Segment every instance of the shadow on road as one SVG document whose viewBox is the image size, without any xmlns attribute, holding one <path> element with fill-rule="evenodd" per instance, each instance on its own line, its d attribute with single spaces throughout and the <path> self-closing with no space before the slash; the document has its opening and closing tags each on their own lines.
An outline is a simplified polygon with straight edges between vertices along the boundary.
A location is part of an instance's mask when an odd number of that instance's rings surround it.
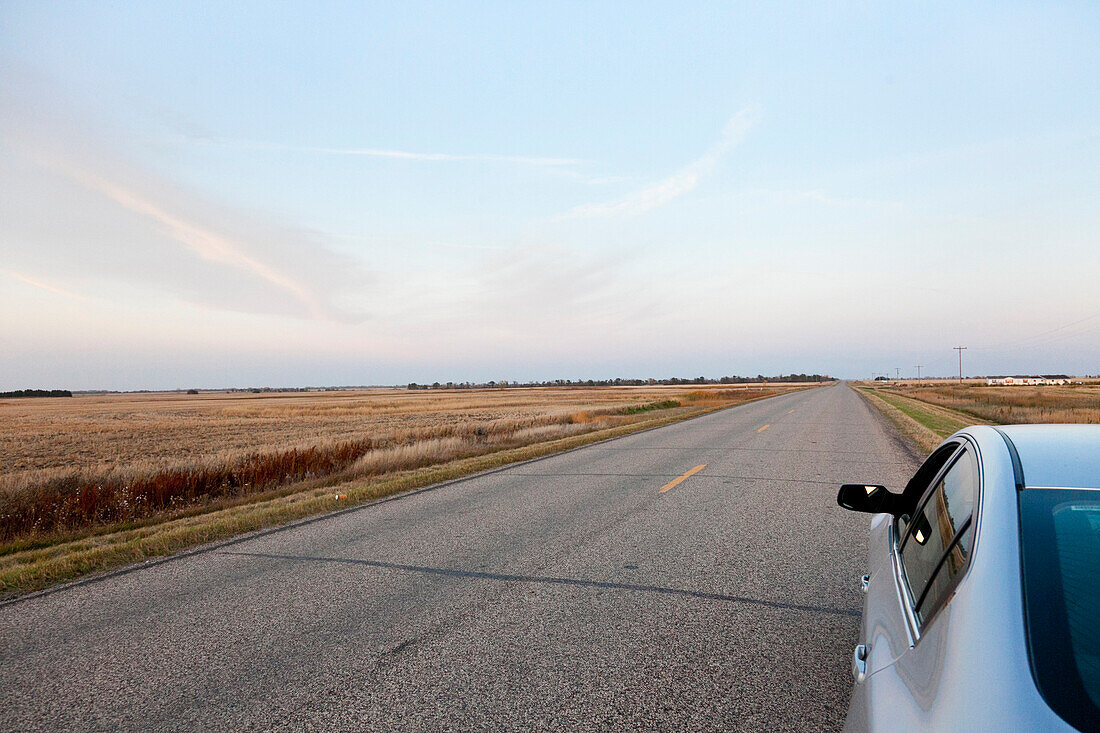
<svg viewBox="0 0 1100 733">
<path fill-rule="evenodd" d="M 457 578 L 570 586 L 655 593 L 718 601 L 739 603 L 764 607 L 842 616 L 858 617 L 862 614 L 858 611 L 757 599 L 748 597 L 648 585 L 554 577 L 532 576 L 418 566 L 360 559 L 287 555 L 225 551 L 217 554 L 235 556 L 294 561 L 359 565 L 376 568 Z"/>
</svg>

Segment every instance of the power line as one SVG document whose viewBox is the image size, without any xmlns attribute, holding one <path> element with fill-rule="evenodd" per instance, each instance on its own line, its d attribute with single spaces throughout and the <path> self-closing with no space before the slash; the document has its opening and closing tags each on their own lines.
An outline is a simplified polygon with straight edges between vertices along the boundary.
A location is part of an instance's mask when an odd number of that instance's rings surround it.
<svg viewBox="0 0 1100 733">
<path fill-rule="evenodd" d="M 976 350 L 986 350 L 1015 345 L 1017 346 L 1024 345 L 1034 346 L 1041 342 L 1043 337 L 1051 335 L 1072 327 L 1100 317 L 1100 312 L 1098 312 L 1077 320 L 1037 333 L 1022 338 L 990 345 L 975 347 Z M 1084 333 L 1088 333 L 1092 329 L 1086 329 Z M 1035 342 L 1037 339 L 1041 341 L 1034 343 L 1026 343 L 1029 342 Z M 1068 335 L 1084 335 L 1082 334 L 1065 334 Z"/>
</svg>

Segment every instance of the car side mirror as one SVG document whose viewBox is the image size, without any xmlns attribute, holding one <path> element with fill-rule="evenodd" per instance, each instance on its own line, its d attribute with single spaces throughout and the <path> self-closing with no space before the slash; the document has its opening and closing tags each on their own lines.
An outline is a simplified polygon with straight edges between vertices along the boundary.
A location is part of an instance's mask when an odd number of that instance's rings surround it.
<svg viewBox="0 0 1100 733">
<path fill-rule="evenodd" d="M 870 513 L 893 513 L 895 502 L 898 496 L 888 491 L 886 487 L 879 485 L 843 484 L 838 492 L 837 497 L 838 505 L 849 510 Z"/>
</svg>

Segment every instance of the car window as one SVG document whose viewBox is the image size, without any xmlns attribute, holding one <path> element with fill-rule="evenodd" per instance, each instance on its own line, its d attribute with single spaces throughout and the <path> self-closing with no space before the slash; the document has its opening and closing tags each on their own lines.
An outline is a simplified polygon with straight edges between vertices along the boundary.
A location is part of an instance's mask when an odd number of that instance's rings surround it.
<svg viewBox="0 0 1100 733">
<path fill-rule="evenodd" d="M 1044 699 L 1060 716 L 1081 730 L 1100 730 L 1100 633 L 1097 622 L 1100 617 L 1100 491 L 1072 489 L 1025 489 L 1019 493 L 1026 629 L 1033 676 Z"/>
<path fill-rule="evenodd" d="M 969 557 L 973 535 L 969 530 L 970 522 L 977 496 L 978 477 L 977 462 L 971 450 L 964 450 L 956 458 L 950 467 L 930 489 L 911 519 L 902 540 L 900 552 L 902 563 L 918 617 L 922 621 L 931 617 L 939 607 L 952 586 L 952 582 L 963 570 Z"/>
<path fill-rule="evenodd" d="M 952 457 L 960 447 L 960 443 L 952 441 L 942 445 L 931 454 L 914 474 L 905 487 L 902 494 L 901 513 L 905 515 L 911 515 L 921 499 L 927 494 L 931 482 Z M 904 532 L 905 523 L 900 526 L 899 538 Z"/>
<path fill-rule="evenodd" d="M 965 525 L 956 538 L 920 597 L 917 600 L 916 611 L 918 618 L 922 621 L 930 619 L 948 599 L 955 580 L 962 572 L 970 555 L 973 533 L 973 524 L 968 518 Z"/>
</svg>

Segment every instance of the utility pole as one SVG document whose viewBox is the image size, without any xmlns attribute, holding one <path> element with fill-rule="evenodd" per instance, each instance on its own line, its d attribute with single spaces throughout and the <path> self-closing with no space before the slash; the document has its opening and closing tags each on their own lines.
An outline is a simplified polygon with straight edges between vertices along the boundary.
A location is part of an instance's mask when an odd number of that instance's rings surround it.
<svg viewBox="0 0 1100 733">
<path fill-rule="evenodd" d="M 896 375 L 896 380 L 894 381 L 900 381 L 900 368 L 895 367 Z"/>
<path fill-rule="evenodd" d="M 917 370 L 917 378 L 918 384 L 920 381 L 920 371 L 923 367 L 923 365 L 916 365 L 915 367 Z"/>
<path fill-rule="evenodd" d="M 952 349 L 959 351 L 959 380 L 961 383 L 963 379 L 962 364 L 962 351 L 968 348 L 964 346 L 957 346 Z"/>
</svg>

